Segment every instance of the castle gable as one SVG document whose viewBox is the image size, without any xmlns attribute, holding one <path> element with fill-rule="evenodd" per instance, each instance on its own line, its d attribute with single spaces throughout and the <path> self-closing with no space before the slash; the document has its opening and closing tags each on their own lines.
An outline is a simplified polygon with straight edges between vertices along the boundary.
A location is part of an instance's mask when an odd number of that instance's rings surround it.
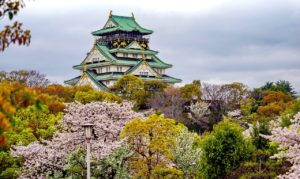
<svg viewBox="0 0 300 179">
<path fill-rule="evenodd" d="M 86 75 L 88 74 L 83 74 L 81 78 L 79 80 L 76 85 L 79 86 L 89 85 L 95 89 L 99 89 L 97 85 Z"/>
<path fill-rule="evenodd" d="M 101 62 L 106 61 L 112 61 L 106 57 L 95 47 L 93 49 L 88 55 L 84 61 L 84 63 L 88 64 L 91 63 Z"/>
<path fill-rule="evenodd" d="M 146 61 L 142 61 L 126 73 L 131 74 L 139 76 L 149 76 L 160 77 L 160 75 L 150 67 Z"/>
<path fill-rule="evenodd" d="M 116 27 L 117 26 L 110 18 L 106 23 L 103 28 L 109 28 Z"/>
<path fill-rule="evenodd" d="M 126 49 L 136 49 L 143 50 L 144 48 L 140 46 L 140 44 L 138 42 L 135 41 L 131 42 L 127 47 L 126 45 Z"/>
</svg>

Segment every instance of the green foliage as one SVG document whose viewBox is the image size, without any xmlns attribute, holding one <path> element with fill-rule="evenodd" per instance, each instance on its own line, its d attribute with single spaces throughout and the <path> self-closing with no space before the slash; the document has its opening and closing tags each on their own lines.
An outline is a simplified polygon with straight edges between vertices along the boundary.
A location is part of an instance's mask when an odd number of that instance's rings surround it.
<svg viewBox="0 0 300 179">
<path fill-rule="evenodd" d="M 183 171 L 179 170 L 175 168 L 158 168 L 154 169 L 154 174 L 160 178 L 169 179 L 175 179 L 173 178 L 179 179 L 183 179 Z"/>
<path fill-rule="evenodd" d="M 103 178 L 125 179 L 129 179 L 130 177 L 129 173 L 128 160 L 133 154 L 129 149 L 128 146 L 125 145 L 115 150 L 112 154 L 102 161 L 97 166 L 99 172 L 98 176 L 102 177 Z"/>
<path fill-rule="evenodd" d="M 201 89 L 201 84 L 199 80 L 194 80 L 191 84 L 187 84 L 180 88 L 181 97 L 184 99 L 190 100 L 195 99 L 201 99 L 202 91 L 201 93 L 200 87 Z"/>
<path fill-rule="evenodd" d="M 148 93 L 162 92 L 167 86 L 166 84 L 159 81 L 145 81 L 144 83 L 144 87 L 145 91 L 150 92 Z"/>
<path fill-rule="evenodd" d="M 92 90 L 90 91 L 84 92 L 80 91 L 76 92 L 75 97 L 75 101 L 78 101 L 84 104 L 89 103 L 95 101 L 102 101 L 115 102 L 119 103 L 123 100 L 121 98 L 111 93 L 102 91 Z"/>
<path fill-rule="evenodd" d="M 37 109 L 34 105 L 27 108 L 19 110 L 14 117 L 13 120 L 11 129 L 5 133 L 7 140 L 9 145 L 21 144 L 26 145 L 38 139 L 50 139 L 56 130 L 56 125 L 58 121 L 62 119 L 63 113 L 51 114 L 44 104 L 41 109 Z"/>
<path fill-rule="evenodd" d="M 282 174 L 288 171 L 290 167 L 289 163 L 281 159 L 269 159 L 270 154 L 265 154 L 260 149 L 260 154 L 256 154 L 255 159 L 241 163 L 240 167 L 236 168 L 233 172 L 230 173 L 230 175 L 227 175 L 226 178 L 243 178 L 247 179 L 251 178 L 255 179 L 266 178 L 276 178 L 277 175 Z"/>
<path fill-rule="evenodd" d="M 294 112 L 290 109 L 288 109 L 282 113 L 281 116 L 281 125 L 282 127 L 286 127 L 290 126 L 292 122 L 291 123 L 292 116 L 293 118 Z"/>
<path fill-rule="evenodd" d="M 128 170 L 127 159 L 132 156 L 132 151 L 131 153 L 127 146 L 122 146 L 117 148 L 113 153 L 104 159 L 100 161 L 91 160 L 91 178 L 102 178 L 123 179 L 129 179 L 130 177 Z M 58 171 L 54 174 L 60 177 L 58 178 L 65 178 L 80 179 L 86 177 L 86 150 L 82 148 L 78 148 L 78 149 L 68 155 L 66 159 L 66 163 L 63 171 Z M 52 176 L 48 177 L 56 178 Z"/>
<path fill-rule="evenodd" d="M 252 133 L 251 131 L 252 142 L 254 146 L 258 149 L 268 149 L 269 145 L 268 146 L 268 141 L 264 138 L 259 135 L 262 134 L 269 135 L 270 133 L 267 123 L 254 123 Z"/>
<path fill-rule="evenodd" d="M 82 148 L 78 148 L 78 149 L 68 155 L 66 159 L 66 164 L 64 167 L 64 169 L 66 173 L 66 178 L 70 177 L 71 178 L 75 179 L 84 178 L 84 176 L 86 176 L 86 155 L 86 150 Z"/>
<path fill-rule="evenodd" d="M 254 148 L 249 141 L 244 138 L 241 127 L 239 125 L 225 120 L 214 126 L 213 132 L 207 133 L 203 136 L 202 143 L 202 173 L 205 178 L 218 178 L 223 176 L 227 174 L 235 167 L 239 166 L 240 162 L 241 162 L 249 158 L 252 154 Z"/>
<path fill-rule="evenodd" d="M 9 151 L 0 151 L 0 178 L 7 179 L 14 179 L 18 177 L 18 172 L 20 169 L 23 162 L 24 161 L 20 158 L 15 158 L 10 156 Z"/>
<path fill-rule="evenodd" d="M 252 178 L 250 179 L 261 178 L 276 178 L 276 176 L 277 176 L 275 172 L 261 171 L 257 171 L 259 172 L 254 172 L 248 173 L 240 177 L 240 179 L 247 179 Z"/>
<path fill-rule="evenodd" d="M 149 98 L 151 98 L 154 94 L 158 92 L 162 92 L 167 86 L 166 84 L 159 81 L 143 81 L 140 78 L 133 75 L 124 75 L 123 77 L 119 78 L 115 84 L 110 88 L 111 92 L 112 92 L 121 97 L 127 100 L 133 101 L 134 103 L 134 109 L 136 110 L 149 108 L 147 104 Z"/>
<path fill-rule="evenodd" d="M 121 96 L 127 99 L 134 100 L 134 97 L 136 97 L 136 93 L 137 93 L 144 88 L 144 82 L 139 78 L 133 75 L 124 75 L 124 76 L 118 79 L 111 89 L 112 91 Z"/>
<path fill-rule="evenodd" d="M 139 78 L 133 75 L 124 75 L 124 76 L 118 79 L 115 84 L 111 87 L 111 91 L 125 99 L 133 101 L 135 101 L 135 109 L 139 109 L 142 105 L 146 103 L 147 92 L 144 89 L 144 82 Z"/>
<path fill-rule="evenodd" d="M 291 125 L 291 120 L 296 113 L 300 111 L 300 99 L 299 97 L 295 100 L 294 100 L 290 107 L 285 110 L 285 111 L 281 113 L 280 118 L 281 116 L 281 126 L 283 127 L 287 127 Z"/>
<path fill-rule="evenodd" d="M 290 95 L 295 96 L 296 93 L 293 88 L 289 81 L 281 80 L 278 81 L 274 83 L 275 82 L 266 82 L 265 85 L 259 88 L 260 89 L 264 91 L 280 91 Z"/>
<path fill-rule="evenodd" d="M 254 98 L 245 98 L 241 100 L 240 108 L 243 115 L 246 116 L 251 115 L 252 112 L 256 111 L 257 107 L 257 106 L 256 102 Z"/>
</svg>

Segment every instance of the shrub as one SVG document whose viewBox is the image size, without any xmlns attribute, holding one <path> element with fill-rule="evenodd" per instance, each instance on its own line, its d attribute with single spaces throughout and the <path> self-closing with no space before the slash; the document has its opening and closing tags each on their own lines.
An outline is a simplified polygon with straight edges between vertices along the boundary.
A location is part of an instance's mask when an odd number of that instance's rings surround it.
<svg viewBox="0 0 300 179">
<path fill-rule="evenodd" d="M 239 166 L 240 162 L 245 160 L 251 157 L 254 146 L 250 142 L 245 139 L 242 133 L 242 128 L 238 124 L 230 122 L 226 120 L 214 126 L 213 132 L 204 134 L 202 142 L 202 148 L 203 152 L 201 157 L 202 159 L 202 175 L 206 178 L 218 178 L 224 176 L 230 172 L 233 168 Z"/>
</svg>

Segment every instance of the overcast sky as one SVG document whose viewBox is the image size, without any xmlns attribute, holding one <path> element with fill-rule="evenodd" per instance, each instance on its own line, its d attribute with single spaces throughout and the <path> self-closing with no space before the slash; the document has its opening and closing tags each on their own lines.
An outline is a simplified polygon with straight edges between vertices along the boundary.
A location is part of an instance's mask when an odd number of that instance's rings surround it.
<svg viewBox="0 0 300 179">
<path fill-rule="evenodd" d="M 24 22 L 24 27 L 32 30 L 32 41 L 29 47 L 10 46 L 4 53 L 0 53 L 0 70 L 9 71 L 23 69 L 34 69 L 46 74 L 51 81 L 61 83 L 80 74 L 71 67 L 80 63 L 85 57 L 87 52 L 92 48 L 93 38 L 90 33 L 95 30 L 102 28 L 108 17 L 109 11 L 113 9 L 113 14 L 128 16 L 134 11 L 136 19 L 141 26 L 154 30 L 150 40 L 150 47 L 160 52 L 158 56 L 167 63 L 173 64 L 173 68 L 167 70 L 167 74 L 182 79 L 184 84 L 196 79 L 206 82 L 217 83 L 242 82 L 251 87 L 259 87 L 267 81 L 289 80 L 297 91 L 300 91 L 300 0 L 294 0 L 36 0 L 26 1 L 26 6 L 15 19 Z M 1 19 L 0 27 L 11 22 Z"/>
</svg>

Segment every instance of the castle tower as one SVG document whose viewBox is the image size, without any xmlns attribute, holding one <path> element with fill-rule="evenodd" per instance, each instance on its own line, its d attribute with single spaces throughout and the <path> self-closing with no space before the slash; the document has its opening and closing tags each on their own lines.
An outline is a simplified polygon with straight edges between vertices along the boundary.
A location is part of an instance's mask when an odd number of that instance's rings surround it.
<svg viewBox="0 0 300 179">
<path fill-rule="evenodd" d="M 132 74 L 139 77 L 143 80 L 157 80 L 169 84 L 181 82 L 181 80 L 167 75 L 165 73 L 166 69 L 170 68 L 173 66 L 164 62 L 157 57 L 158 52 L 150 49 L 149 46 L 149 40 L 148 36 L 153 33 L 153 31 L 142 27 L 137 23 L 133 14 L 129 17 L 125 16 L 118 16 L 114 15 L 110 12 L 109 17 L 103 28 L 99 30 L 92 32 L 92 34 L 96 39 L 93 47 L 87 55 L 80 65 L 73 66 L 73 68 L 81 71 L 81 75 L 72 79 L 65 81 L 65 84 L 72 85 L 84 85 L 89 84 L 96 89 L 102 90 L 106 90 L 115 83 L 117 79 L 127 74 Z"/>
</svg>

